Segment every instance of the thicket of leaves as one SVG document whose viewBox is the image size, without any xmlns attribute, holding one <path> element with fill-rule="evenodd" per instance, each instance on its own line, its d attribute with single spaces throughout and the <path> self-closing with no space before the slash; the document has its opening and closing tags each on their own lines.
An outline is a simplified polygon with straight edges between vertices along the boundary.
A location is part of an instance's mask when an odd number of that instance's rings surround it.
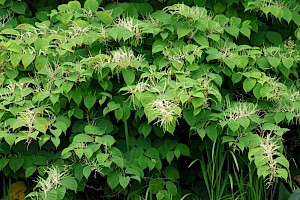
<svg viewBox="0 0 300 200">
<path fill-rule="evenodd" d="M 294 162 L 299 164 L 299 158 L 284 152 L 283 136 L 290 133 L 297 135 L 297 125 L 300 120 L 299 64 L 300 8 L 296 1 L 272 0 L 223 1 L 187 0 L 180 4 L 174 0 L 166 1 L 103 2 L 95 0 L 61 2 L 43 1 L 35 2 L 0 0 L 0 18 L 2 22 L 0 30 L 0 171 L 7 177 L 26 180 L 28 188 L 26 197 L 34 199 L 75 199 L 88 192 L 102 198 L 153 199 L 234 199 L 241 195 L 248 199 L 269 199 L 278 196 L 278 182 L 291 182 L 290 165 Z M 293 142 L 286 147 L 290 150 L 298 145 Z"/>
</svg>

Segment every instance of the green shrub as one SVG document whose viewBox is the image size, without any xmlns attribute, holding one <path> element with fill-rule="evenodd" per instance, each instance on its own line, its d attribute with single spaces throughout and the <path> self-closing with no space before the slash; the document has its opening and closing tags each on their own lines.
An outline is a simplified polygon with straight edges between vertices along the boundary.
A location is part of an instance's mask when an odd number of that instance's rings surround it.
<svg viewBox="0 0 300 200">
<path fill-rule="evenodd" d="M 290 124 L 298 124 L 300 114 L 299 71 L 299 15 L 300 7 L 296 1 L 201 1 L 186 1 L 184 5 L 176 2 L 145 1 L 122 3 L 114 3 L 89 0 L 83 2 L 71 1 L 66 4 L 60 4 L 57 8 L 50 2 L 44 7 L 31 8 L 29 2 L 1 1 L 2 25 L 0 35 L 0 102 L 0 169 L 5 176 L 11 176 L 17 179 L 23 175 L 29 181 L 28 198 L 47 199 L 73 199 L 87 188 L 100 187 L 102 198 L 155 199 L 181 199 L 190 197 L 216 199 L 226 197 L 234 199 L 242 187 L 254 199 L 270 198 L 275 192 L 265 192 L 280 180 L 289 181 L 290 164 L 284 153 L 283 134 L 289 131 Z M 254 186 L 250 192 L 242 181 L 235 184 L 232 179 L 240 176 Z M 263 178 L 266 188 L 258 188 Z M 244 174 L 243 169 L 249 170 L 249 174 Z"/>
</svg>

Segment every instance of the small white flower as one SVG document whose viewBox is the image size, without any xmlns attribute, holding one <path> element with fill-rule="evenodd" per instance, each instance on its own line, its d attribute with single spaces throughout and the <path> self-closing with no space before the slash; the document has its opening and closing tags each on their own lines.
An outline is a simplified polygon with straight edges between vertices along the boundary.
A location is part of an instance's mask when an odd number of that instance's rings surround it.
<svg viewBox="0 0 300 200">
<path fill-rule="evenodd" d="M 175 102 L 163 99 L 159 99 L 154 101 L 151 107 L 151 110 L 154 111 L 157 121 L 156 120 L 155 124 L 159 124 L 165 130 L 166 130 L 168 126 L 172 123 L 176 122 L 177 120 L 181 115 L 181 110 L 179 106 Z"/>
</svg>

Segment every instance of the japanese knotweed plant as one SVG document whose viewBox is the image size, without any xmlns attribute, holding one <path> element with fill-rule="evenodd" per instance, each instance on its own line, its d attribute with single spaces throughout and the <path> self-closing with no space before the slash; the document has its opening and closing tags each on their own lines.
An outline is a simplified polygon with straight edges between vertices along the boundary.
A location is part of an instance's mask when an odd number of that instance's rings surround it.
<svg viewBox="0 0 300 200">
<path fill-rule="evenodd" d="M 239 162 L 248 153 L 248 163 L 254 162 L 258 177 L 264 177 L 267 187 L 280 179 L 287 180 L 290 164 L 284 154 L 283 135 L 288 131 L 290 123 L 299 124 L 299 33 L 299 7 L 297 1 L 254 1 L 216 2 L 177 4 L 168 1 L 167 5 L 153 0 L 148 2 L 108 3 L 95 0 L 71 1 L 56 8 L 37 11 L 35 17 L 24 13 L 30 8 L 23 2 L 6 0 L 0 7 L 9 9 L 18 15 L 6 15 L 1 18 L 5 22 L 0 29 L 0 169 L 5 175 L 17 178 L 21 176 L 38 182 L 29 197 L 44 199 L 71 199 L 96 185 L 103 197 L 137 199 L 147 196 L 152 199 L 180 199 L 186 195 L 185 188 L 195 188 L 187 191 L 204 198 L 197 187 L 205 176 L 195 172 L 205 170 L 205 158 L 200 165 L 194 164 L 195 170 L 189 169 L 185 161 L 196 160 L 212 150 L 207 145 L 210 141 L 215 145 L 222 141 L 224 149 L 234 156 L 223 157 L 229 164 L 234 158 L 235 168 L 227 167 L 226 171 L 235 173 Z M 231 195 L 238 189 L 224 186 L 223 196 Z M 215 156 L 213 147 L 211 161 L 215 167 Z"/>
</svg>

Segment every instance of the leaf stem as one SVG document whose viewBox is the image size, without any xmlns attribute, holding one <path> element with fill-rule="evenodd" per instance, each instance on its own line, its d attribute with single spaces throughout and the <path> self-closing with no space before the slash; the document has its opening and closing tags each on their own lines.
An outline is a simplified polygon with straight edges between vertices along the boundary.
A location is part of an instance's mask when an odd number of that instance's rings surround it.
<svg viewBox="0 0 300 200">
<path fill-rule="evenodd" d="M 125 132 L 126 143 L 127 151 L 129 151 L 129 136 L 128 127 L 127 120 L 123 120 L 124 124 L 124 128 Z"/>
</svg>

